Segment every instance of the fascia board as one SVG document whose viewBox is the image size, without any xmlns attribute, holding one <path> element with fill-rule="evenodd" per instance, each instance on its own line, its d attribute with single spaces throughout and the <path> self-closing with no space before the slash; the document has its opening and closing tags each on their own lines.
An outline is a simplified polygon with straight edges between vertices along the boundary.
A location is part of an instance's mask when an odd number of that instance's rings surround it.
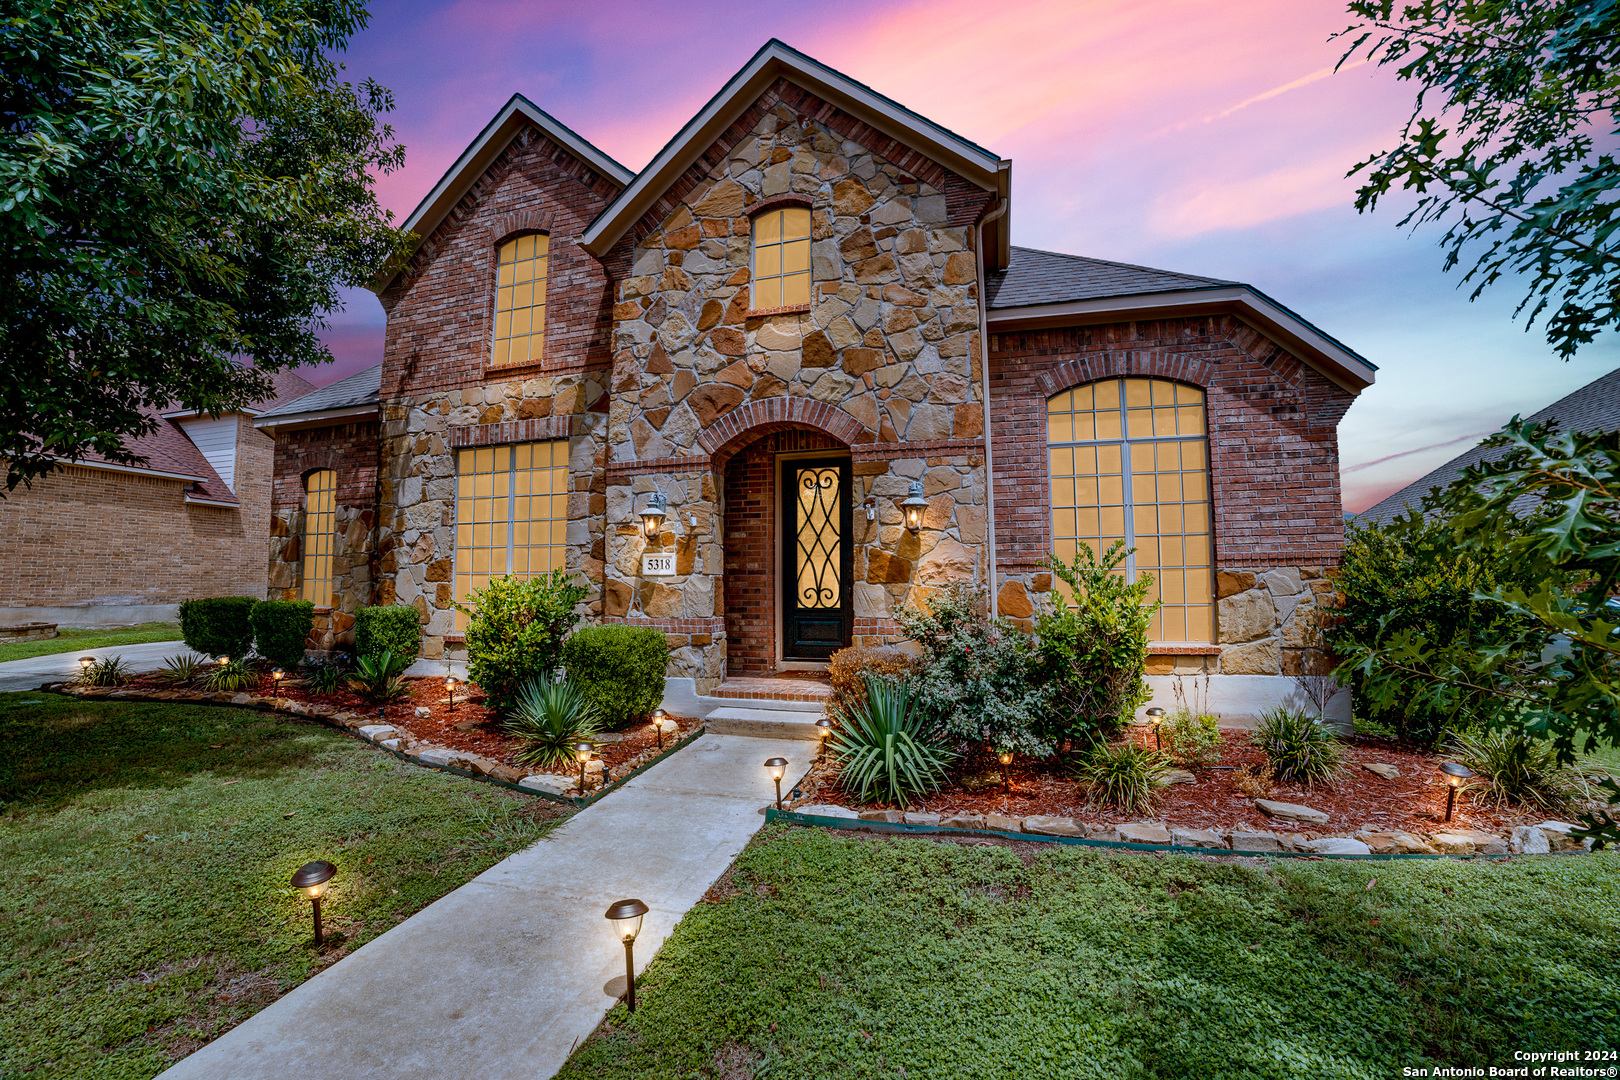
<svg viewBox="0 0 1620 1080">
<path fill-rule="evenodd" d="M 364 417 L 375 418 L 379 413 L 379 405 L 374 404 L 289 414 L 281 414 L 263 417 L 255 421 L 253 426 L 258 429 L 271 431 L 298 426 L 323 426 L 343 419 Z"/>
<path fill-rule="evenodd" d="M 580 245 L 600 259 L 692 163 L 779 75 L 844 107 L 882 133 L 937 160 L 986 190 L 997 190 L 1001 159 L 919 118 L 880 95 L 774 41 L 760 50 L 682 129 L 585 230 Z"/>
<path fill-rule="evenodd" d="M 1300 356 L 1341 388 L 1355 395 L 1374 383 L 1377 367 L 1259 291 L 1242 286 L 1216 286 L 1211 288 L 1139 294 L 989 310 L 986 315 L 991 331 L 1092 324 L 1129 319 L 1176 317 L 1200 314 L 1233 314 Z"/>
<path fill-rule="evenodd" d="M 184 497 L 184 502 L 189 504 L 218 507 L 234 509 L 240 509 L 240 504 L 235 502 L 228 502 L 220 500 L 213 500 L 194 497 L 188 495 Z"/>
</svg>

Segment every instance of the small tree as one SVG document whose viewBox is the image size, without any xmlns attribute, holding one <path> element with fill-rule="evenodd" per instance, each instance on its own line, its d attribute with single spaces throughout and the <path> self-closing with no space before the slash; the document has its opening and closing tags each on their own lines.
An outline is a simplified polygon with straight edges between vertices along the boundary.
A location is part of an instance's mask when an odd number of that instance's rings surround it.
<svg viewBox="0 0 1620 1080">
<path fill-rule="evenodd" d="M 471 594 L 472 606 L 455 605 L 470 618 L 466 635 L 469 677 L 487 693 L 492 707 L 503 714 L 513 707 L 520 687 L 527 682 L 552 680 L 560 666 L 565 639 L 581 617 L 574 609 L 590 590 L 572 581 L 573 573 L 560 568 L 528 579 L 507 576 L 491 579 L 488 586 Z"/>
</svg>

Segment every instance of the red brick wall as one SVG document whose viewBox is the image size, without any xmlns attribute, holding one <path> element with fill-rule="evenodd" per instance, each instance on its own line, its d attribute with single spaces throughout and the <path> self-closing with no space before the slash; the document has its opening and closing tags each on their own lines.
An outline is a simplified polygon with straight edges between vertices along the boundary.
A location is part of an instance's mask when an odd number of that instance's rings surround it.
<svg viewBox="0 0 1620 1080">
<path fill-rule="evenodd" d="M 775 464 L 777 454 L 804 451 L 847 451 L 849 447 L 820 432 L 800 429 L 771 432 L 734 454 L 725 467 L 724 577 L 723 582 L 728 676 L 775 672 L 778 626 L 776 593 L 779 559 L 776 549 L 777 513 L 777 482 Z"/>
<path fill-rule="evenodd" d="M 1147 375 L 1183 381 L 1205 389 L 1213 496 L 1215 562 L 1218 567 L 1264 567 L 1335 564 L 1342 544 L 1343 528 L 1336 427 L 1353 397 L 1239 320 L 1223 316 L 992 334 L 990 354 L 998 561 L 1004 573 L 1030 571 L 1051 549 L 1045 400 L 1053 393 L 1089 380 L 1127 375 Z"/>
<path fill-rule="evenodd" d="M 382 394 L 385 399 L 525 375 L 608 365 L 612 302 L 610 285 L 601 264 L 572 242 L 619 191 L 615 183 L 595 172 L 532 127 L 521 132 L 431 235 L 381 299 L 388 312 Z M 515 231 L 546 231 L 552 238 L 548 263 L 546 348 L 543 364 L 491 368 L 497 245 Z"/>
<path fill-rule="evenodd" d="M 375 507 L 380 428 L 375 420 L 284 432 L 275 442 L 274 483 L 271 498 L 272 511 L 302 508 L 305 496 L 304 475 L 313 469 L 333 469 L 337 474 L 336 503 L 341 506 Z"/>
</svg>

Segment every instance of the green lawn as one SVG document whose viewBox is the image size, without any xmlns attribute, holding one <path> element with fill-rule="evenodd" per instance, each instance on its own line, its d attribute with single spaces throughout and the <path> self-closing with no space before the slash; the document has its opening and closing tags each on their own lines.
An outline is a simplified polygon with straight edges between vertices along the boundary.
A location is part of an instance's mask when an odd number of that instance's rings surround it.
<svg viewBox="0 0 1620 1080">
<path fill-rule="evenodd" d="M 90 702 L 39 693 L 0 695 L 0 1058 L 0 1077 L 145 1078 L 265 1005 L 316 970 L 307 902 L 294 896 L 287 881 L 302 862 L 323 857 L 341 868 L 326 905 L 328 929 L 337 939 L 320 961 L 327 964 L 546 832 L 561 818 L 559 807 L 472 781 L 407 765 L 332 729 L 273 714 L 217 707 Z"/>
<path fill-rule="evenodd" d="M 721 896 L 688 913 L 641 982 L 635 1016 L 619 1005 L 558 1076 L 565 1078 L 980 1078 L 1132 1077 L 1255 1078 L 1399 1077 L 1403 1065 L 1513 1065 L 1513 1051 L 1615 1048 L 1620 1042 L 1620 862 L 1616 856 L 1552 857 L 1513 863 L 1283 861 L 1253 864 L 1036 846 L 972 846 L 899 838 L 841 838 L 816 830 L 772 826 L 746 849 Z"/>
<path fill-rule="evenodd" d="M 0 644 L 0 662 L 93 648 L 181 640 L 181 631 L 177 624 L 153 622 L 121 629 L 94 629 L 62 628 L 55 638 L 25 642 Z"/>
</svg>

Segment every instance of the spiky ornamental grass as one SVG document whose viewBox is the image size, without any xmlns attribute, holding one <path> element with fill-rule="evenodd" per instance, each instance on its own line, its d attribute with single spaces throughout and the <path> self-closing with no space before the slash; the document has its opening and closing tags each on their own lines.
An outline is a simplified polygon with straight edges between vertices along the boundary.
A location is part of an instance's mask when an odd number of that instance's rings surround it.
<svg viewBox="0 0 1620 1080">
<path fill-rule="evenodd" d="M 96 659 L 82 670 L 79 681 L 85 685 L 98 687 L 121 686 L 129 682 L 132 674 L 131 669 L 124 662 L 121 656 L 115 655 Z"/>
<path fill-rule="evenodd" d="M 1100 745 L 1080 759 L 1072 769 L 1076 779 L 1088 788 L 1093 805 L 1114 807 L 1130 815 L 1154 809 L 1165 783 L 1169 762 L 1163 753 L 1127 742 L 1119 745 Z"/>
<path fill-rule="evenodd" d="M 1477 775 L 1468 785 L 1477 802 L 1534 806 L 1550 811 L 1566 811 L 1575 803 L 1599 796 L 1593 782 L 1611 776 L 1609 769 L 1585 760 L 1561 766 L 1553 743 L 1520 729 L 1504 728 L 1480 734 L 1454 736 L 1447 752 Z"/>
<path fill-rule="evenodd" d="M 1317 717 L 1310 716 L 1301 710 L 1277 706 L 1263 712 L 1252 740 L 1266 755 L 1275 779 L 1286 782 L 1292 781 L 1306 786 L 1332 780 L 1340 769 L 1343 756 L 1341 740 Z"/>
<path fill-rule="evenodd" d="M 401 699 L 408 695 L 408 689 L 404 684 L 401 677 L 409 662 L 408 658 L 395 656 L 391 651 L 385 650 L 374 655 L 362 657 L 358 660 L 355 672 L 350 678 L 363 698 L 371 704 L 384 705 Z"/>
<path fill-rule="evenodd" d="M 601 729 L 600 715 L 596 707 L 575 683 L 566 679 L 533 679 L 520 687 L 513 712 L 506 722 L 506 731 L 523 744 L 512 759 L 521 764 L 539 768 L 551 768 L 568 764 L 574 759 L 574 743 L 592 740 Z"/>
<path fill-rule="evenodd" d="M 875 801 L 906 807 L 914 796 L 939 789 L 954 754 L 938 743 L 928 732 L 926 719 L 905 686 L 870 673 L 864 676 L 866 698 L 838 715 L 838 727 L 830 741 L 830 749 L 842 762 L 841 780 L 864 802 Z"/>
<path fill-rule="evenodd" d="M 171 656 L 165 659 L 163 667 L 156 674 L 156 678 L 162 683 L 179 686 L 188 686 L 198 681 L 203 675 L 206 663 L 203 658 L 193 653 L 183 653 Z"/>
</svg>

